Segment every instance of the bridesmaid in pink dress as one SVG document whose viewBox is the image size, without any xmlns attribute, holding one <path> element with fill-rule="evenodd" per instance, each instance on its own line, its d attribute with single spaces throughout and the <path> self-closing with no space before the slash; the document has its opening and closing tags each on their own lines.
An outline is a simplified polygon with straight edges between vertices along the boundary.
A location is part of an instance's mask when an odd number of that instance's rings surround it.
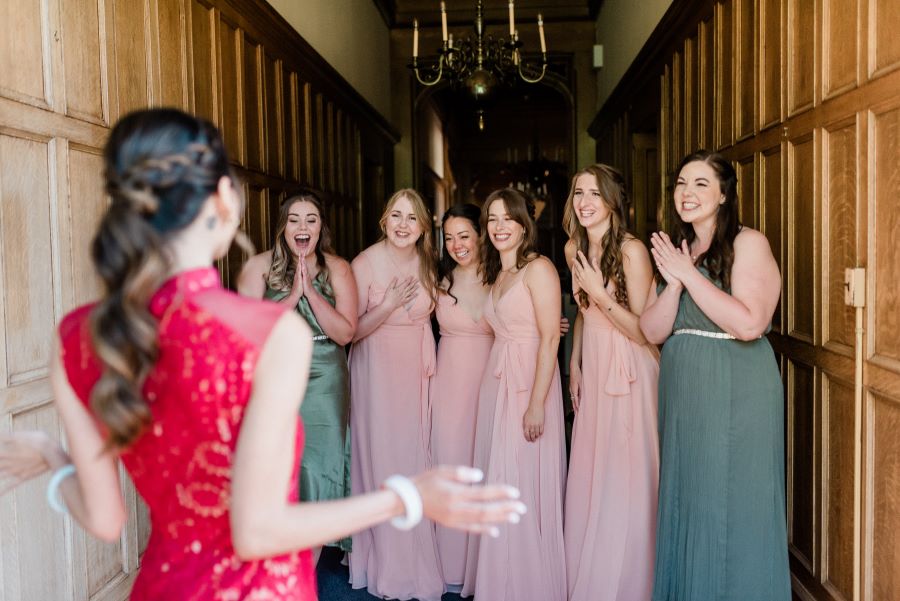
<svg viewBox="0 0 900 601">
<path fill-rule="evenodd" d="M 478 248 L 480 208 L 472 204 L 453 205 L 445 212 L 442 223 L 444 235 L 445 252 L 439 264 L 441 279 L 436 308 L 441 337 L 438 347 L 436 368 L 430 389 L 432 413 L 431 448 L 434 465 L 472 465 L 474 460 L 474 444 L 479 390 L 482 376 L 494 339 L 493 332 L 482 312 L 490 291 L 479 274 L 480 262 Z M 463 582 L 468 535 L 463 532 L 438 526 L 436 532 L 439 555 L 445 584 L 450 591 L 459 591 Z"/>
<path fill-rule="evenodd" d="M 655 544 L 659 460 L 657 426 L 658 355 L 640 331 L 639 320 L 652 284 L 652 268 L 646 247 L 624 229 L 626 196 L 622 174 L 607 165 L 592 165 L 575 175 L 565 210 L 564 226 L 570 238 L 564 251 L 573 273 L 573 292 L 581 308 L 574 327 L 570 374 L 570 393 L 575 411 L 565 509 L 565 538 L 569 601 L 649 601 L 652 590 Z"/>
<path fill-rule="evenodd" d="M 351 263 L 358 287 L 358 325 L 349 359 L 351 390 L 351 487 L 354 495 L 378 489 L 385 479 L 394 474 L 411 475 L 427 469 L 431 417 L 428 402 L 429 383 L 435 368 L 435 346 L 430 320 L 436 287 L 430 216 L 421 198 L 413 189 L 397 191 L 388 202 L 380 222 L 385 237 L 359 254 Z M 424 523 L 406 533 L 381 524 L 353 536 L 350 558 L 350 580 L 353 588 L 367 588 L 370 593 L 380 598 L 439 600 L 445 588 L 437 556 L 434 528 Z"/>
<path fill-rule="evenodd" d="M 562 394 L 556 357 L 560 335 L 561 295 L 557 271 L 550 261 L 534 252 L 536 228 L 523 195 L 513 188 L 494 191 L 483 204 L 481 247 L 484 281 L 492 287 L 483 311 L 496 336 L 480 387 L 475 464 L 485 469 L 487 481 L 515 483 L 528 510 L 517 527 L 500 527 L 500 537 L 479 537 L 476 554 L 470 544 L 463 594 L 474 592 L 476 601 L 566 601 L 563 531 L 563 492 L 566 470 Z M 476 564 L 477 577 L 469 568 Z"/>
</svg>

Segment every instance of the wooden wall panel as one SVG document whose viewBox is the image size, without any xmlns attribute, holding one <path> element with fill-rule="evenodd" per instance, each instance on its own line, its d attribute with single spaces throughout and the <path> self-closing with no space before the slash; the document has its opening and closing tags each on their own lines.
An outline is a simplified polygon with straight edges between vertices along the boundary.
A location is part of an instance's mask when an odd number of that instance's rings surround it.
<svg viewBox="0 0 900 601">
<path fill-rule="evenodd" d="M 316 152 L 317 147 L 316 138 L 318 133 L 315 128 L 314 117 L 315 113 L 313 92 L 311 83 L 305 82 L 298 82 L 298 89 L 302 89 L 302 98 L 300 106 L 302 111 L 299 115 L 300 121 L 297 126 L 301 133 L 300 142 L 300 160 L 303 167 L 302 179 L 313 185 L 317 184 Z"/>
<path fill-rule="evenodd" d="M 790 116 L 813 107 L 816 75 L 815 44 L 815 31 L 816 3 L 812 0 L 787 0 L 787 67 L 788 71 L 787 86 L 787 109 Z"/>
<path fill-rule="evenodd" d="M 67 115 L 104 125 L 108 124 L 106 65 L 106 42 L 105 13 L 101 11 L 102 3 L 98 0 L 61 0 L 61 39 L 65 74 Z"/>
<path fill-rule="evenodd" d="M 716 4 L 716 39 L 717 43 L 716 60 L 716 88 L 718 93 L 716 97 L 716 145 L 719 149 L 733 143 L 735 114 L 734 107 L 734 58 L 735 52 L 734 29 L 734 0 L 726 0 Z"/>
<path fill-rule="evenodd" d="M 824 33 L 823 38 L 823 97 L 828 98 L 855 86 L 857 82 L 857 46 L 859 42 L 858 34 L 860 22 L 859 18 L 860 0 L 823 0 Z"/>
<path fill-rule="evenodd" d="M 760 88 L 759 92 L 760 108 L 760 128 L 764 129 L 778 123 L 782 120 L 782 89 L 781 84 L 783 68 L 782 63 L 782 36 L 783 30 L 782 23 L 782 0 L 758 0 L 760 12 L 759 21 L 760 28 L 759 37 Z"/>
<path fill-rule="evenodd" d="M 283 68 L 280 80 L 282 91 L 282 99 L 283 133 L 284 173 L 287 179 L 296 181 L 301 178 L 299 156 L 301 125 L 299 120 L 302 115 L 300 107 L 301 96 L 298 95 L 297 82 L 297 76 L 289 69 Z"/>
<path fill-rule="evenodd" d="M 115 17 L 114 33 L 115 39 L 115 73 L 117 85 L 117 110 L 119 115 L 147 106 L 151 102 L 149 73 L 148 46 L 149 42 L 146 24 L 149 20 L 147 0 L 108 0 L 108 6 L 111 6 Z"/>
<path fill-rule="evenodd" d="M 47 108 L 50 103 L 48 86 L 51 80 L 50 72 L 51 58 L 45 54 L 45 49 L 50 49 L 49 32 L 45 26 L 49 21 L 50 4 L 43 2 L 15 3 L 3 1 L 0 5 L 0 21 L 4 30 L 4 35 L 0 37 L 0 95 L 32 105 Z"/>
<path fill-rule="evenodd" d="M 823 340 L 826 345 L 830 343 L 837 344 L 840 351 L 852 356 L 855 325 L 853 308 L 844 304 L 844 269 L 859 264 L 857 257 L 857 194 L 858 190 L 857 169 L 857 128 L 855 118 L 825 128 L 823 135 L 823 213 L 825 241 L 823 248 L 823 274 L 828 284 L 823 301 Z"/>
<path fill-rule="evenodd" d="M 224 138 L 226 147 L 232 160 L 242 165 L 246 164 L 243 137 L 243 113 L 241 79 L 243 72 L 240 46 L 241 36 L 235 25 L 220 16 L 217 24 L 219 52 L 218 63 L 221 67 L 219 80 L 221 92 L 221 121 L 217 119 Z"/>
<path fill-rule="evenodd" d="M 738 182 L 738 190 L 739 210 L 740 220 L 743 225 L 754 228 L 758 228 L 758 207 L 755 192 L 755 170 L 754 155 L 749 156 L 738 160 L 736 167 Z"/>
<path fill-rule="evenodd" d="M 685 128 L 686 146 L 684 150 L 684 155 L 700 149 L 700 116 L 701 112 L 700 93 L 700 63 L 699 40 L 698 34 L 686 39 L 684 46 L 684 62 L 685 90 L 684 104 L 685 110 Z"/>
<path fill-rule="evenodd" d="M 243 128 L 246 145 L 245 166 L 250 169 L 257 170 L 265 170 L 264 159 L 265 137 L 263 113 L 261 50 L 259 44 L 251 38 L 244 36 L 243 45 L 243 65 L 244 69 L 241 88 L 243 96 L 239 98 L 243 105 L 244 115 Z"/>
<path fill-rule="evenodd" d="M 42 377 L 46 374 L 52 340 L 55 311 L 52 260 L 52 231 L 50 174 L 49 170 L 50 150 L 44 141 L 0 135 L 0 224 L 0 246 L 4 258 L 3 289 L 6 311 L 5 317 L 7 366 L 9 384 L 18 384 Z"/>
<path fill-rule="evenodd" d="M 108 203 L 103 188 L 101 174 L 103 170 L 103 162 L 100 149 L 70 147 L 68 155 L 68 176 L 69 180 L 68 211 L 70 218 L 68 230 L 71 237 L 72 279 L 74 306 L 78 306 L 98 297 L 102 290 L 102 284 L 94 268 L 90 253 L 92 239 Z"/>
<path fill-rule="evenodd" d="M 755 131 L 756 121 L 756 12 L 755 0 L 736 0 L 736 39 L 735 94 L 735 138 L 741 140 L 753 135 Z"/>
<path fill-rule="evenodd" d="M 281 69 L 279 62 L 269 53 L 265 51 L 263 64 L 265 113 L 264 129 L 265 139 L 265 163 L 267 172 L 280 176 L 285 176 L 283 156 L 283 142 L 285 130 L 282 114 L 283 110 L 282 98 Z"/>
<path fill-rule="evenodd" d="M 698 101 L 700 117 L 700 147 L 712 150 L 715 146 L 715 105 L 714 101 L 715 77 L 715 31 L 713 18 L 700 22 L 699 41 L 700 75 L 700 88 Z"/>
<path fill-rule="evenodd" d="M 190 111 L 189 68 L 188 70 L 189 54 L 187 29 L 189 21 L 186 13 L 192 5 L 184 0 L 156 0 L 157 4 L 159 39 L 159 60 L 157 65 L 160 81 L 160 105 L 171 106 Z"/>
<path fill-rule="evenodd" d="M 894 601 L 900 588 L 900 531 L 900 435 L 900 400 L 882 395 L 872 395 L 870 403 L 872 416 L 868 426 L 872 443 L 868 469 L 870 473 L 872 493 L 871 512 L 873 539 L 871 553 L 871 593 L 869 597 L 873 601 Z"/>
<path fill-rule="evenodd" d="M 782 157 L 781 144 L 761 153 L 759 183 L 760 193 L 761 228 L 769 241 L 773 254 L 778 264 L 784 280 L 786 264 L 782 241 L 784 233 L 783 219 L 782 168 Z M 773 330 L 781 333 L 783 320 L 782 316 L 786 298 L 783 289 L 782 296 L 773 317 Z"/>
<path fill-rule="evenodd" d="M 853 568 L 855 501 L 855 408 L 852 384 L 825 377 L 823 385 L 823 480 L 825 484 L 822 513 L 824 522 L 823 527 L 824 582 L 836 599 L 853 600 Z"/>
<path fill-rule="evenodd" d="M 815 540 L 815 510 L 814 491 L 816 464 L 815 449 L 816 414 L 815 401 L 815 376 L 813 367 L 799 362 L 788 361 L 788 410 L 789 414 L 788 453 L 791 459 L 788 479 L 789 539 L 792 554 L 811 570 L 816 558 L 814 552 Z"/>
<path fill-rule="evenodd" d="M 218 68 L 217 37 L 213 36 L 216 31 L 215 22 L 215 16 L 212 9 L 196 0 L 190 0 L 190 19 L 191 53 L 193 81 L 193 108 L 195 113 L 213 122 L 218 122 Z"/>
<path fill-rule="evenodd" d="M 674 184 L 675 170 L 682 157 L 686 154 L 687 142 L 687 134 L 685 128 L 686 117 L 685 106 L 686 87 L 685 64 L 683 51 L 677 51 L 673 54 L 672 65 L 672 104 L 671 141 L 673 154 L 671 160 L 672 181 Z"/>
<path fill-rule="evenodd" d="M 326 122 L 327 117 L 326 110 L 326 101 L 321 93 L 316 92 L 314 96 L 314 105 L 312 113 L 312 142 L 311 146 L 313 151 L 314 176 L 312 180 L 316 186 L 324 188 L 327 182 L 326 175 L 326 140 L 327 129 Z"/>
<path fill-rule="evenodd" d="M 870 76 L 879 76 L 900 66 L 900 36 L 896 35 L 900 27 L 900 13 L 897 9 L 895 0 L 868 0 L 869 20 L 868 26 L 869 54 L 869 70 Z"/>
<path fill-rule="evenodd" d="M 869 266 L 874 277 L 873 318 L 870 322 L 873 350 L 877 357 L 887 359 L 892 369 L 900 372 L 900 290 L 897 285 L 900 280 L 900 263 L 897 259 L 897 242 L 900 238 L 900 138 L 900 107 L 893 103 L 890 107 L 873 115 L 870 136 L 870 178 L 874 186 L 873 195 L 869 198 L 874 203 L 872 207 L 874 247 Z"/>
<path fill-rule="evenodd" d="M 789 290 L 788 317 L 788 334 L 810 343 L 814 342 L 815 310 L 815 267 L 816 263 L 815 240 L 815 184 L 814 137 L 810 134 L 789 143 L 789 168 L 791 172 L 791 182 L 789 190 L 788 277 L 792 284 Z"/>
</svg>

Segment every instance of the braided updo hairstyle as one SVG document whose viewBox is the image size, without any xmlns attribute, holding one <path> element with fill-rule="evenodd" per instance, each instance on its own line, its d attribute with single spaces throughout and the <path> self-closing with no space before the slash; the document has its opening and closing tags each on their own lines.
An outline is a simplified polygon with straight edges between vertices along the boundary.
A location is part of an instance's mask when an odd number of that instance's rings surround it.
<svg viewBox="0 0 900 601">
<path fill-rule="evenodd" d="M 112 200 L 92 243 L 92 260 L 105 286 L 105 294 L 92 310 L 90 320 L 93 348 L 102 364 L 103 374 L 92 390 L 90 402 L 94 413 L 105 425 L 108 433 L 107 448 L 120 449 L 127 447 L 139 437 L 151 418 L 150 409 L 142 394 L 142 386 L 158 355 L 157 323 L 148 308 L 149 300 L 168 275 L 169 262 L 163 248 L 167 239 L 193 222 L 210 196 L 215 193 L 221 177 L 231 177 L 227 155 L 219 133 L 211 123 L 174 109 L 153 109 L 133 112 L 120 119 L 112 130 L 104 151 L 106 190 Z"/>
</svg>

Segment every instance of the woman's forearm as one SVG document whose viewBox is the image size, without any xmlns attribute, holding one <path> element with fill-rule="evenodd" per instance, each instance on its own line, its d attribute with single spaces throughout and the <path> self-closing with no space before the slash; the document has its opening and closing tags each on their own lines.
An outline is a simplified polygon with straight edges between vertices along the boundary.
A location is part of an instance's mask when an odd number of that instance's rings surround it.
<svg viewBox="0 0 900 601">
<path fill-rule="evenodd" d="M 580 367 L 581 363 L 582 351 L 583 329 L 583 315 L 579 309 L 572 330 L 572 348 L 570 358 L 570 372 L 572 367 Z"/>
<path fill-rule="evenodd" d="M 620 304 L 613 297 L 609 296 L 599 301 L 591 297 L 591 301 L 604 313 L 618 330 L 639 344 L 643 345 L 647 343 L 647 339 L 641 329 L 640 324 L 640 317 L 629 310 Z"/>
<path fill-rule="evenodd" d="M 359 317 L 356 331 L 353 336 L 353 341 L 356 342 L 372 334 L 381 324 L 385 322 L 395 308 L 383 303 L 379 305 L 371 308 Z"/>
<path fill-rule="evenodd" d="M 645 309 L 639 319 L 640 328 L 647 341 L 653 344 L 661 344 L 671 335 L 677 315 L 680 296 L 683 289 L 681 285 L 675 284 L 669 284 L 652 304 Z"/>
<path fill-rule="evenodd" d="M 741 340 L 752 340 L 761 336 L 764 332 L 772 316 L 754 316 L 748 307 L 738 299 L 719 288 L 698 271 L 684 281 L 685 287 L 700 310 L 724 331 Z"/>
<path fill-rule="evenodd" d="M 543 406 L 546 401 L 556 366 L 558 347 L 560 337 L 558 333 L 540 337 L 535 377 L 533 384 L 530 405 L 535 406 Z"/>
<path fill-rule="evenodd" d="M 306 294 L 311 308 L 320 326 L 326 335 L 332 340 L 341 345 L 346 344 L 352 340 L 355 329 L 351 323 L 333 306 L 317 290 L 313 289 Z"/>
</svg>

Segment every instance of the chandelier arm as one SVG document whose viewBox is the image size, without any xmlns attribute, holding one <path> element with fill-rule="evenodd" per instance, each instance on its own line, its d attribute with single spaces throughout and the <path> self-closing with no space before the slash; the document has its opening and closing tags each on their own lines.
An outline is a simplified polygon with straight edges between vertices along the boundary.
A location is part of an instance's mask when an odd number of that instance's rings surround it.
<svg viewBox="0 0 900 601">
<path fill-rule="evenodd" d="M 527 83 L 533 84 L 541 81 L 546 73 L 548 64 L 547 65 L 546 54 L 544 54 L 541 69 L 541 74 L 536 78 L 528 78 L 523 71 L 524 61 L 520 60 L 518 67 L 518 72 L 521 79 Z"/>
<path fill-rule="evenodd" d="M 429 81 L 420 77 L 419 68 L 416 61 L 413 62 L 412 69 L 414 71 L 417 81 L 422 85 L 429 87 L 433 86 L 440 82 L 443 74 L 444 56 L 443 54 L 439 58 L 437 73 L 434 79 Z"/>
</svg>

